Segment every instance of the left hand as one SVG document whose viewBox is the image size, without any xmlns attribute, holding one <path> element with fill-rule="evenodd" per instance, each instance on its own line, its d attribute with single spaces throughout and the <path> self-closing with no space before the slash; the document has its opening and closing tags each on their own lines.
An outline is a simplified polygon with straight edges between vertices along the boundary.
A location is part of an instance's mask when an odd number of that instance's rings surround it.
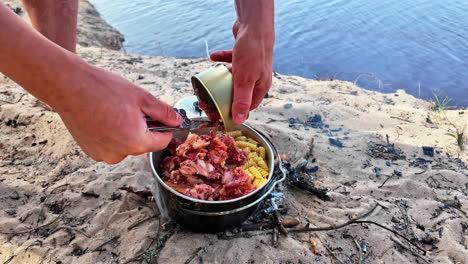
<svg viewBox="0 0 468 264">
<path fill-rule="evenodd" d="M 216 61 L 232 63 L 232 70 L 234 87 L 233 92 L 233 97 L 232 114 L 234 121 L 238 124 L 242 124 L 246 119 L 250 110 L 257 108 L 270 88 L 272 81 L 272 69 L 273 49 L 275 36 L 273 24 L 270 21 L 262 22 L 255 21 L 254 24 L 247 21 L 240 21 L 238 18 L 233 27 L 233 32 L 235 39 L 234 49 L 230 50 L 215 51 L 210 56 L 211 60 Z"/>
</svg>

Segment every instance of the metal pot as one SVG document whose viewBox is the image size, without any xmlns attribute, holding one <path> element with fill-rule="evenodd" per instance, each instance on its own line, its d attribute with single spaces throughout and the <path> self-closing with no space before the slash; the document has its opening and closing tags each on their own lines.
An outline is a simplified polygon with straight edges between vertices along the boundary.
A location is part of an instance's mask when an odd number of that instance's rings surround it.
<svg viewBox="0 0 468 264">
<path fill-rule="evenodd" d="M 285 179 L 286 175 L 281 165 L 281 161 L 273 144 L 262 133 L 247 125 L 241 125 L 236 128 L 242 130 L 245 135 L 254 139 L 266 148 L 266 159 L 270 169 L 267 182 L 261 187 L 249 194 L 235 199 L 222 201 L 208 201 L 196 199 L 186 196 L 174 190 L 166 184 L 159 175 L 159 164 L 167 154 L 166 149 L 158 152 L 149 153 L 149 160 L 152 173 L 156 182 L 153 186 L 152 192 L 157 199 L 158 206 L 162 214 L 166 214 L 184 228 L 197 232 L 219 232 L 224 230 L 229 227 L 238 226 L 249 217 L 258 207 L 261 201 L 268 196 L 277 184 Z M 189 131 L 178 131 L 174 133 L 174 138 L 185 140 Z M 211 128 L 206 128 L 197 130 L 191 132 L 201 134 L 208 134 Z M 275 155 L 279 161 L 276 165 L 279 168 L 278 173 L 274 173 L 275 169 Z"/>
</svg>

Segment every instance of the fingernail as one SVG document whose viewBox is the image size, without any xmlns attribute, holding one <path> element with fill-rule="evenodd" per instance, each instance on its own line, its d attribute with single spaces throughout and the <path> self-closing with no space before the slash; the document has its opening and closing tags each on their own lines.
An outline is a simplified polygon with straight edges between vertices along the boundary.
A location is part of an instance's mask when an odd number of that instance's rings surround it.
<svg viewBox="0 0 468 264">
<path fill-rule="evenodd" d="M 235 119 L 236 123 L 241 124 L 245 121 L 246 117 L 246 115 L 241 113 L 237 113 L 239 114 L 236 114 L 236 118 Z"/>
</svg>

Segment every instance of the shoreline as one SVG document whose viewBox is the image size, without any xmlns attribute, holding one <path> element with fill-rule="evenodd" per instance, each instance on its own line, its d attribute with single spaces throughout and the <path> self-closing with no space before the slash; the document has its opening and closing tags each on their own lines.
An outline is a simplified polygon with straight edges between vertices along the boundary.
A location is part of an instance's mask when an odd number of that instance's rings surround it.
<svg viewBox="0 0 468 264">
<path fill-rule="evenodd" d="M 328 232 L 293 233 L 281 238 L 278 248 L 272 247 L 270 233 L 227 239 L 215 234 L 196 234 L 176 228 L 170 232 L 161 228 L 157 210 L 151 202 L 119 188 L 123 186 L 132 186 L 139 190 L 147 189 L 153 184 L 145 155 L 130 157 L 115 165 L 96 163 L 84 155 L 61 122 L 60 117 L 6 77 L 0 79 L 0 263 L 123 263 L 139 256 L 134 263 L 144 263 L 156 260 L 160 263 L 199 263 L 335 263 L 327 248 L 344 261 L 354 262 L 358 253 L 352 238 L 367 242 L 369 251 L 364 263 L 416 263 L 419 258 L 392 241 L 392 234 L 374 226 L 356 225 Z M 303 226 L 321 227 L 342 223 L 367 211 L 377 202 L 383 205 L 367 218 L 402 233 L 432 253 L 422 258 L 437 263 L 462 263 L 468 252 L 467 230 L 468 194 L 468 153 L 459 151 L 454 139 L 446 134 L 454 129 L 445 116 L 454 123 L 466 121 L 468 113 L 460 110 L 432 111 L 432 103 L 414 97 L 401 90 L 388 94 L 366 90 L 344 81 L 318 81 L 295 76 L 275 74 L 269 95 L 258 109 L 252 111 L 248 123 L 268 134 L 282 154 L 292 163 L 310 153 L 318 170 L 313 174 L 315 186 L 332 190 L 332 200 L 325 201 L 292 186 L 285 184 L 286 206 L 290 209 L 285 217 L 297 218 Z M 213 65 L 207 58 L 176 58 L 131 54 L 104 48 L 100 41 L 86 47 L 79 45 L 77 54 L 93 65 L 112 71 L 146 89 L 162 100 L 170 104 L 193 93 L 189 77 Z M 305 120 L 319 114 L 324 125 L 318 128 L 308 128 L 290 119 Z M 378 144 L 385 146 L 394 145 L 404 157 L 389 158 L 378 151 Z M 85 26 L 81 24 L 83 36 L 95 36 L 100 30 Z M 316 240 L 319 256 L 310 250 L 310 237 Z M 423 146 L 434 147 L 433 157 L 423 154 Z M 84 196 L 83 192 L 94 191 L 99 197 Z M 305 153 L 304 147 L 313 145 L 313 152 Z M 331 139 L 341 142 L 343 147 L 333 145 Z"/>
</svg>

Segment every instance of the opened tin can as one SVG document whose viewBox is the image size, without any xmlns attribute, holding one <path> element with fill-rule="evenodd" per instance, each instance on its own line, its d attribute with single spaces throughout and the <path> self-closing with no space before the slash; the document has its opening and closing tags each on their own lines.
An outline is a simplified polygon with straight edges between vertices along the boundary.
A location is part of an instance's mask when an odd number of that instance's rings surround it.
<svg viewBox="0 0 468 264">
<path fill-rule="evenodd" d="M 232 75 L 228 69 L 228 68 L 221 64 L 217 64 L 198 74 L 197 74 L 192 77 L 192 84 L 194 88 L 196 96 L 198 97 L 199 101 L 215 106 L 221 118 L 225 130 L 229 131 L 234 129 L 237 125 L 233 120 L 231 111 L 233 98 L 233 84 Z"/>
</svg>

